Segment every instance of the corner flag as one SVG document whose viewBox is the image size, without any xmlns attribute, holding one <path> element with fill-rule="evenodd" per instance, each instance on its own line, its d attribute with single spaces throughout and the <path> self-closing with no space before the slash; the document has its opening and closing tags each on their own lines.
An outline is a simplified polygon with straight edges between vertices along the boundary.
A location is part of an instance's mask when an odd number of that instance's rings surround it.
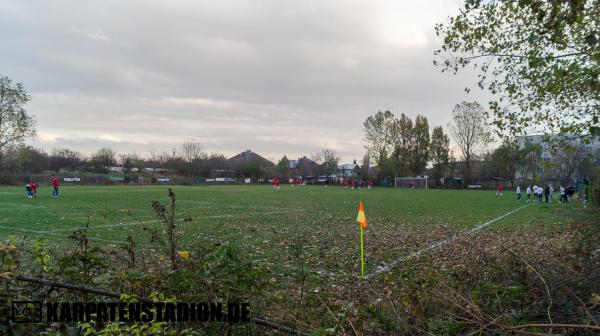
<svg viewBox="0 0 600 336">
<path fill-rule="evenodd" d="M 364 210 L 362 200 L 360 202 L 358 215 L 357 217 L 357 221 L 362 229 L 369 227 L 366 219 Z"/>
</svg>

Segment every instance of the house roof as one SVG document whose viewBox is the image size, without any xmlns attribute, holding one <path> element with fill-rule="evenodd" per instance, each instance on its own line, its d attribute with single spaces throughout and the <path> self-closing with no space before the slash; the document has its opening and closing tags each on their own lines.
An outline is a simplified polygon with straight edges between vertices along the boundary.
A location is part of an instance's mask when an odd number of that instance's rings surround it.
<svg viewBox="0 0 600 336">
<path fill-rule="evenodd" d="M 236 163 L 244 163 L 253 161 L 257 160 L 262 165 L 274 166 L 275 164 L 254 152 L 253 153 L 250 149 L 240 153 L 228 159 L 229 162 Z"/>
<path fill-rule="evenodd" d="M 311 159 L 305 156 L 301 157 L 296 160 L 290 160 L 290 168 L 294 169 L 295 167 L 296 169 L 299 163 L 303 162 L 306 164 L 313 164 L 317 165 L 317 163 Z"/>
</svg>

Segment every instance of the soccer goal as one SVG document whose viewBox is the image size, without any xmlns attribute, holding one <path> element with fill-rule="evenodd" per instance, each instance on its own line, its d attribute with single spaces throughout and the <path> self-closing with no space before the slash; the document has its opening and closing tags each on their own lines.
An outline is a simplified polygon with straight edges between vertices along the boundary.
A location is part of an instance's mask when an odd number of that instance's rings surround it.
<svg viewBox="0 0 600 336">
<path fill-rule="evenodd" d="M 428 188 L 428 176 L 420 176 L 416 177 L 396 177 L 395 180 L 395 184 L 394 184 L 396 188 Z"/>
</svg>

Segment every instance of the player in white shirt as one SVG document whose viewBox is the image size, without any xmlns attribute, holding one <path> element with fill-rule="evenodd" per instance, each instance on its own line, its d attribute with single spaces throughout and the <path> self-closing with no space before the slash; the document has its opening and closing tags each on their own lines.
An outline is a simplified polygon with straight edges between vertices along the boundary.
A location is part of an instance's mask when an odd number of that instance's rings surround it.
<svg viewBox="0 0 600 336">
<path fill-rule="evenodd" d="M 560 189 L 560 202 L 565 203 L 567 203 L 566 191 L 564 187 L 561 184 Z"/>
<path fill-rule="evenodd" d="M 516 190 L 517 201 L 518 200 L 520 200 L 521 196 L 521 192 L 520 185 L 517 185 Z"/>
<path fill-rule="evenodd" d="M 527 202 L 531 202 L 530 201 L 532 190 L 530 185 L 528 185 L 526 189 L 527 198 Z"/>
<path fill-rule="evenodd" d="M 543 198 L 544 188 L 540 186 L 540 188 L 539 186 L 537 190 L 538 192 L 538 199 L 539 203 L 543 203 Z"/>
</svg>

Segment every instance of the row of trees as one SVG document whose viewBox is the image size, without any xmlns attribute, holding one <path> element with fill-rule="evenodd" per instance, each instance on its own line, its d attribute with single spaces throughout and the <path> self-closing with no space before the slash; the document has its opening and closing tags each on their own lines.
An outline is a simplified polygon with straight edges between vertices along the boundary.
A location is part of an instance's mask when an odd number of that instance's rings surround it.
<svg viewBox="0 0 600 336">
<path fill-rule="evenodd" d="M 12 146 L 4 149 L 0 158 L 0 171 L 16 173 L 26 172 L 31 173 L 39 173 L 45 171 L 77 171 L 103 173 L 109 172 L 110 168 L 120 166 L 126 173 L 131 172 L 136 168 L 157 168 L 183 175 L 209 176 L 210 171 L 218 169 L 225 170 L 234 169 L 223 155 L 218 153 L 208 154 L 202 151 L 199 143 L 193 140 L 188 140 L 179 147 L 169 152 L 151 150 L 145 158 L 135 153 L 119 153 L 111 148 L 105 147 L 88 156 L 76 151 L 65 148 L 58 148 L 49 153 L 29 146 L 19 145 Z"/>
<path fill-rule="evenodd" d="M 485 163 L 482 172 L 485 176 L 492 176 L 505 177 L 536 181 L 540 183 L 544 181 L 554 181 L 567 185 L 575 183 L 578 179 L 590 179 L 593 175 L 596 168 L 600 166 L 600 149 L 591 152 L 582 142 L 573 142 L 554 149 L 548 145 L 545 149 L 539 143 L 526 142 L 521 146 L 511 141 L 505 141 L 502 145 L 482 155 L 482 159 Z"/>
<path fill-rule="evenodd" d="M 76 151 L 65 148 L 57 148 L 50 153 L 28 146 L 21 145 L 8 147 L 3 151 L 4 155 L 0 159 L 0 171 L 14 173 L 40 173 L 46 171 L 55 171 L 108 173 L 114 166 L 126 173 L 130 173 L 146 168 L 158 169 L 162 172 L 166 172 L 186 176 L 195 176 L 208 177 L 216 171 L 228 171 L 242 177 L 265 177 L 278 176 L 282 178 L 287 178 L 293 175 L 308 176 L 331 176 L 337 173 L 340 158 L 333 149 L 324 149 L 311 155 L 312 159 L 306 158 L 300 159 L 295 169 L 290 169 L 290 160 L 285 156 L 274 166 L 269 161 L 257 156 L 249 159 L 227 159 L 223 154 L 215 153 L 209 154 L 203 151 L 200 143 L 194 139 L 190 139 L 171 151 L 160 151 L 152 150 L 144 157 L 134 153 L 119 153 L 111 148 L 105 147 L 88 156 Z"/>
<path fill-rule="evenodd" d="M 433 162 L 435 176 L 440 177 L 446 173 L 450 159 L 449 137 L 444 132 L 443 127 L 435 127 L 430 135 L 428 119 L 418 114 L 414 121 L 404 113 L 397 117 L 390 111 L 380 111 L 374 115 L 367 118 L 364 123 L 365 142 L 368 155 L 374 159 L 378 167 L 379 177 L 388 175 L 399 176 L 418 175 L 423 173 L 429 161 Z"/>
<path fill-rule="evenodd" d="M 285 154 L 280 160 L 279 160 L 275 167 L 274 172 L 275 175 L 281 178 L 288 178 L 294 175 L 299 176 L 328 176 L 330 177 L 337 173 L 340 159 L 336 151 L 328 148 L 325 148 L 320 151 L 311 155 L 312 159 L 304 157 L 297 160 L 297 166 L 293 169 L 291 168 L 290 161 Z"/>
<path fill-rule="evenodd" d="M 529 180 L 547 180 L 560 181 L 566 184 L 572 183 L 579 178 L 590 178 L 593 174 L 594 168 L 600 165 L 600 153 L 586 148 L 585 144 L 589 139 L 577 137 L 570 139 L 566 139 L 560 135 L 552 136 L 545 136 L 535 142 L 530 142 L 527 137 L 522 137 L 522 143 L 517 143 L 518 138 L 512 137 L 505 138 L 501 145 L 492 150 L 489 146 L 493 142 L 492 129 L 486 120 L 484 108 L 476 102 L 463 102 L 455 106 L 452 112 L 452 122 L 448 125 L 452 136 L 460 152 L 460 158 L 464 163 L 460 173 L 468 184 L 474 177 L 479 179 L 493 177 L 498 177 L 511 179 L 517 177 Z M 475 173 L 472 165 L 474 161 L 481 161 L 480 169 Z"/>
<path fill-rule="evenodd" d="M 404 114 L 397 118 L 389 111 L 379 112 L 365 120 L 364 125 L 366 149 L 376 160 L 380 176 L 408 176 L 422 174 L 429 162 L 432 168 L 431 174 L 435 181 L 442 177 L 455 173 L 462 177 L 466 186 L 473 181 L 496 177 L 512 179 L 517 176 L 527 179 L 547 179 L 569 183 L 578 178 L 586 178 L 592 175 L 594 168 L 599 165 L 600 153 L 592 153 L 585 148 L 584 141 L 574 140 L 564 142 L 559 146 L 552 146 L 552 139 L 546 139 L 541 143 L 529 143 L 517 144 L 515 138 L 505 139 L 501 145 L 493 149 L 489 147 L 493 140 L 491 127 L 487 122 L 485 109 L 478 102 L 463 102 L 453 107 L 452 121 L 447 125 L 458 151 L 457 158 L 462 162 L 458 166 L 454 160 L 454 155 L 449 147 L 450 139 L 441 126 L 434 128 L 430 137 L 428 123 L 425 117 L 418 115 L 414 121 Z"/>
<path fill-rule="evenodd" d="M 451 133 L 460 152 L 460 158 L 464 163 L 464 168 L 461 173 L 464 178 L 465 185 L 471 182 L 473 169 L 472 162 L 481 158 L 482 154 L 487 150 L 487 146 L 492 142 L 492 137 L 486 122 L 485 111 L 479 103 L 475 102 L 463 102 L 455 106 L 452 112 L 452 122 L 448 125 L 450 129 Z"/>
</svg>

